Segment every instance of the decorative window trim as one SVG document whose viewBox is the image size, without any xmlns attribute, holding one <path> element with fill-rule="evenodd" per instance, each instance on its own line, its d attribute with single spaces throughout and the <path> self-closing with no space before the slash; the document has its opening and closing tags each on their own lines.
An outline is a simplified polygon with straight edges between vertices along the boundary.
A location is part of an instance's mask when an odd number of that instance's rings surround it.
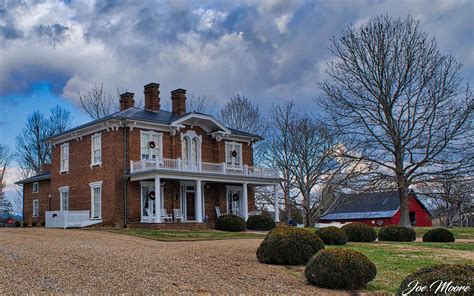
<svg viewBox="0 0 474 296">
<path fill-rule="evenodd" d="M 89 184 L 91 191 L 91 205 L 90 218 L 99 220 L 102 219 L 102 186 L 103 182 L 101 181 L 97 181 L 99 182 L 94 182 Z M 99 215 L 96 217 L 94 217 L 95 208 L 94 201 L 94 189 L 95 189 L 98 188 L 100 189 L 99 200 Z"/>
<path fill-rule="evenodd" d="M 69 171 L 69 160 L 70 158 L 69 143 L 65 143 L 60 146 L 60 173 L 65 173 Z M 63 156 L 63 152 L 65 147 L 67 147 L 67 159 L 65 160 Z"/>
<path fill-rule="evenodd" d="M 69 186 L 63 186 L 65 187 L 61 187 L 57 190 L 60 192 L 60 209 L 62 212 L 63 208 L 63 201 L 62 194 L 67 192 L 68 194 L 68 209 L 66 210 L 69 210 Z"/>
<path fill-rule="evenodd" d="M 202 136 L 197 134 L 194 130 L 188 130 L 185 134 L 181 133 L 181 159 L 185 160 L 185 154 L 187 154 L 187 158 L 186 158 L 188 161 L 192 159 L 192 143 L 194 139 L 196 139 L 198 144 L 197 148 L 197 162 L 201 162 L 202 160 Z M 190 147 L 189 151 L 186 152 L 186 148 L 184 144 L 184 139 L 188 139 Z"/>
<path fill-rule="evenodd" d="M 242 143 L 226 141 L 225 144 L 225 161 L 226 167 L 236 169 L 243 169 L 244 164 L 243 163 L 243 153 L 242 149 L 243 147 Z M 240 165 L 235 165 L 235 160 L 233 159 L 232 164 L 228 164 L 227 161 L 229 155 L 228 154 L 228 148 L 227 150 L 228 145 L 232 145 L 232 148 L 235 149 L 234 147 L 238 146 L 240 147 L 239 152 Z"/>
<path fill-rule="evenodd" d="M 140 159 L 142 160 L 146 160 L 142 158 L 143 152 L 142 154 L 142 149 L 143 145 L 142 140 L 144 134 L 148 134 L 150 137 L 153 136 L 157 136 L 159 142 L 157 148 L 159 148 L 159 151 L 157 156 L 155 157 L 158 159 L 163 159 L 163 133 L 156 132 L 152 131 L 145 131 L 141 130 L 140 133 Z M 149 156 L 150 158 L 150 154 L 148 154 Z M 151 160 L 151 158 L 148 159 Z"/>
<path fill-rule="evenodd" d="M 34 182 L 32 185 L 32 193 L 38 193 L 39 191 L 39 182 Z"/>
<path fill-rule="evenodd" d="M 102 148 L 101 133 L 98 133 L 91 135 L 91 167 L 96 166 L 101 166 L 102 164 Z M 99 157 L 100 161 L 99 162 L 95 162 L 95 158 L 94 151 L 95 153 L 94 146 L 94 139 L 98 139 L 98 140 L 100 144 L 99 153 Z"/>
<path fill-rule="evenodd" d="M 39 201 L 38 199 L 34 199 L 32 203 L 33 209 L 32 213 L 32 217 L 38 217 L 39 215 Z"/>
</svg>

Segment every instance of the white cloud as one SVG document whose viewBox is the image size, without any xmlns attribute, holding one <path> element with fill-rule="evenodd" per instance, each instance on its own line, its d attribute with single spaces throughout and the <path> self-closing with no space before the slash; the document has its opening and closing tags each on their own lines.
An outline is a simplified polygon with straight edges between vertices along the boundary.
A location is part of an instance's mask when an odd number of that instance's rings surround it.
<svg viewBox="0 0 474 296">
<path fill-rule="evenodd" d="M 357 1 L 258 1 L 250 0 L 245 3 L 226 1 L 206 5 L 174 0 L 154 6 L 142 1 L 130 2 L 74 2 L 70 4 L 54 1 L 17 5 L 13 2 L 8 4 L 7 15 L 0 23 L 10 26 L 10 35 L 3 36 L 0 29 L 0 90 L 3 94 L 26 89 L 31 82 L 64 78 L 63 96 L 77 103 L 77 92 L 86 90 L 96 83 L 103 83 L 114 96 L 116 86 L 137 93 L 137 99 L 141 98 L 143 84 L 153 81 L 160 82 L 162 98 L 167 99 L 172 88 L 183 87 L 193 93 L 206 95 L 219 105 L 238 91 L 266 106 L 278 100 L 292 98 L 306 106 L 314 106 L 313 101 L 318 92 L 316 82 L 325 78 L 324 65 L 330 58 L 327 48 L 330 39 L 350 24 L 359 24 L 374 16 L 389 13 L 394 16 L 406 17 L 409 13 L 421 20 L 422 27 L 430 34 L 437 37 L 443 51 L 453 53 L 465 66 L 463 72 L 469 80 L 474 72 L 474 56 L 472 52 L 472 21 L 470 17 L 473 4 L 468 1 Z M 58 32 L 46 29 L 39 31 L 38 26 L 46 28 L 57 24 L 67 29 Z"/>
</svg>

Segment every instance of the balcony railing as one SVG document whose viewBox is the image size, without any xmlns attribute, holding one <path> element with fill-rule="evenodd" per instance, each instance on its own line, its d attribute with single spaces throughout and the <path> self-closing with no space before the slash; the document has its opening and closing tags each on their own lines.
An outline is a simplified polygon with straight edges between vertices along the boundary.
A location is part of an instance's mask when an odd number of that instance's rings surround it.
<svg viewBox="0 0 474 296">
<path fill-rule="evenodd" d="M 260 167 L 256 167 L 244 165 L 240 166 L 230 166 L 225 163 L 219 163 L 197 162 L 189 161 L 178 159 L 170 159 L 164 158 L 162 159 L 153 160 L 131 161 L 130 167 L 131 174 L 156 170 L 168 170 L 182 172 L 189 172 L 209 174 L 213 174 L 237 176 L 244 176 L 262 178 L 279 178 L 279 171 L 276 169 L 272 169 Z"/>
</svg>

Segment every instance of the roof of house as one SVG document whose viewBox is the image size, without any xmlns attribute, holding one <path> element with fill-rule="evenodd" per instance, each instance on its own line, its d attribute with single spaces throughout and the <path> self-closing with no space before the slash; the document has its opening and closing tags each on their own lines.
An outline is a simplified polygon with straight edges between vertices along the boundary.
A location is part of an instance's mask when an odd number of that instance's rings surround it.
<svg viewBox="0 0 474 296">
<path fill-rule="evenodd" d="M 171 112 L 162 109 L 161 108 L 159 112 L 155 112 L 147 110 L 144 108 L 132 107 L 115 113 L 93 121 L 87 123 L 68 130 L 62 133 L 48 138 L 43 140 L 49 140 L 75 131 L 109 120 L 113 119 L 122 120 L 134 120 L 155 123 L 161 124 L 170 125 L 175 121 L 181 118 L 191 115 L 202 115 L 217 121 L 212 115 L 205 114 L 197 112 L 189 112 L 185 114 L 181 115 L 172 114 Z M 241 136 L 250 137 L 258 139 L 262 139 L 261 136 L 230 128 L 228 128 L 232 134 Z"/>
<path fill-rule="evenodd" d="M 41 173 L 31 177 L 25 179 L 17 182 L 14 184 L 19 184 L 17 185 L 23 184 L 35 182 L 45 180 L 51 179 L 51 172 L 44 172 L 42 173 Z"/>
<path fill-rule="evenodd" d="M 388 191 L 384 192 L 375 192 L 355 194 L 347 194 L 342 196 L 342 205 L 333 211 L 320 218 L 320 220 L 336 220 L 359 219 L 389 218 L 394 216 L 399 209 L 400 205 L 400 199 L 399 201 L 398 191 Z M 415 197 L 423 208 L 429 212 L 423 204 L 415 195 Z"/>
</svg>

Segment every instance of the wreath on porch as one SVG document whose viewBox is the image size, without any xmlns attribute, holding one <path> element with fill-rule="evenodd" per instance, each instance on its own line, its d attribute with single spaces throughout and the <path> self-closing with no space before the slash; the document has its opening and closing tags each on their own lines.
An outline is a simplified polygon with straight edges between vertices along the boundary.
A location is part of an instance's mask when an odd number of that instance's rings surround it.
<svg viewBox="0 0 474 296">
<path fill-rule="evenodd" d="M 237 152 L 238 151 L 234 150 L 232 152 L 232 157 L 237 157 Z"/>
<path fill-rule="evenodd" d="M 149 199 L 151 200 L 155 200 L 155 195 L 156 197 L 155 192 L 156 191 L 150 191 L 148 195 Z"/>
<path fill-rule="evenodd" d="M 149 143 L 149 147 L 153 149 L 157 146 L 156 145 L 154 141 L 150 141 Z"/>
<path fill-rule="evenodd" d="M 232 198 L 233 198 L 233 201 L 238 201 L 240 197 L 239 198 L 239 194 L 235 193 L 237 194 L 234 194 Z"/>
</svg>

